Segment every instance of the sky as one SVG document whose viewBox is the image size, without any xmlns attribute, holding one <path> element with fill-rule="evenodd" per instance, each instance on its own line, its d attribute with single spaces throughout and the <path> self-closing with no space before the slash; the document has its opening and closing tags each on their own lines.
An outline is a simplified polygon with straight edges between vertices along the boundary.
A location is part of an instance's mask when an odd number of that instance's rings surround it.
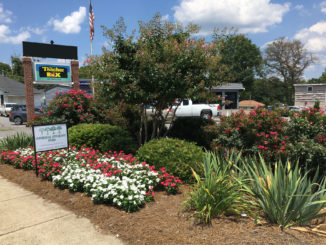
<svg viewBox="0 0 326 245">
<path fill-rule="evenodd" d="M 317 56 L 318 62 L 307 69 L 304 75 L 306 79 L 320 77 L 326 66 L 326 1 L 320 0 L 294 0 L 288 1 L 272 0 L 145 0 L 91 0 L 95 17 L 95 30 L 93 44 L 94 54 L 101 55 L 103 46 L 107 45 L 107 40 L 103 35 L 102 26 L 111 27 L 122 15 L 129 30 L 138 29 L 138 20 L 149 21 L 158 11 L 167 20 L 185 25 L 191 22 L 201 26 L 200 35 L 210 38 L 213 28 L 233 27 L 238 29 L 240 33 L 244 34 L 263 51 L 267 44 L 280 37 L 285 37 L 291 40 L 296 39 L 301 40 L 307 50 Z M 88 12 L 89 0 L 0 0 L 0 62 L 10 63 L 11 55 L 22 57 L 22 41 L 49 43 L 52 39 L 55 44 L 78 46 L 78 58 L 81 66 L 90 53 L 90 41 Z"/>
</svg>

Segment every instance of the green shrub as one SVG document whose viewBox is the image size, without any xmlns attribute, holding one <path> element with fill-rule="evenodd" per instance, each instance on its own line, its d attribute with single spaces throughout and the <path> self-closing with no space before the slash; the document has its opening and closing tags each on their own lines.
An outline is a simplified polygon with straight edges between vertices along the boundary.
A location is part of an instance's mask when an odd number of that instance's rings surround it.
<svg viewBox="0 0 326 245">
<path fill-rule="evenodd" d="M 242 181 L 239 181 L 239 176 L 235 175 L 234 169 L 236 169 L 236 166 L 229 163 L 234 163 L 234 160 L 237 161 L 235 154 L 233 154 L 228 159 L 224 157 L 210 152 L 206 152 L 204 160 L 204 179 L 202 180 L 198 174 L 194 170 L 193 173 L 197 182 L 190 193 L 189 192 L 190 198 L 184 202 L 184 209 L 190 211 L 196 211 L 192 214 L 200 223 L 204 223 L 206 224 L 211 223 L 211 219 L 222 214 L 240 214 L 241 211 L 248 210 L 246 202 L 246 194 L 242 185 Z"/>
<path fill-rule="evenodd" d="M 14 135 L 8 136 L 0 141 L 0 150 L 6 151 L 9 150 L 13 151 L 19 148 L 24 148 L 29 146 L 33 146 L 33 138 L 32 136 L 22 132 L 23 133 L 18 133 Z"/>
<path fill-rule="evenodd" d="M 310 171 L 310 175 L 314 175 L 319 168 L 319 176 L 326 176 L 326 147 L 322 144 L 315 142 L 315 140 L 305 138 L 301 141 L 289 145 L 288 155 L 292 162 L 299 162 L 299 166 L 306 171 Z"/>
<path fill-rule="evenodd" d="M 146 161 L 149 165 L 153 165 L 157 169 L 164 167 L 166 167 L 166 171 L 178 177 L 185 182 L 190 182 L 194 180 L 192 176 L 191 167 L 197 172 L 202 172 L 201 170 L 204 153 L 200 147 L 195 145 L 195 143 L 184 141 L 179 139 L 167 138 L 162 138 L 160 139 L 154 139 L 146 143 L 138 149 L 137 154 L 137 159 L 142 161 Z"/>
<path fill-rule="evenodd" d="M 204 127 L 208 125 L 215 125 L 215 121 L 202 118 L 196 118 L 180 117 L 182 118 L 177 118 L 174 122 L 169 134 L 170 137 L 181 139 L 189 141 L 196 142 L 198 146 L 202 146 L 208 149 L 209 149 L 211 140 L 212 140 L 209 136 L 205 134 Z"/>
<path fill-rule="evenodd" d="M 84 145 L 88 147 L 92 147 L 99 150 L 104 153 L 110 150 L 119 151 L 123 151 L 127 153 L 134 153 L 136 149 L 136 144 L 134 140 L 127 131 L 117 126 L 113 126 L 108 124 L 80 124 L 69 128 L 68 132 L 69 138 L 69 144 L 78 147 L 78 148 Z"/>
<path fill-rule="evenodd" d="M 266 165 L 262 157 L 260 157 L 259 161 L 252 159 L 247 164 L 243 164 L 246 174 L 248 174 L 250 181 L 246 188 L 256 199 L 256 203 L 262 209 L 269 220 L 272 223 L 288 227 L 295 225 L 308 225 L 311 220 L 326 215 L 326 212 L 321 213 L 320 211 L 326 207 L 326 178 L 324 177 L 320 185 L 317 183 L 317 173 L 314 177 L 311 182 L 306 171 L 302 176 L 300 168 L 296 165 L 293 169 L 289 161 L 285 166 L 280 162 L 274 166 L 274 171 L 270 165 Z"/>
<path fill-rule="evenodd" d="M 309 113 L 306 112 L 308 111 L 303 111 L 301 114 L 295 113 L 291 116 L 291 120 L 288 125 L 286 129 L 286 133 L 289 137 L 290 141 L 295 142 L 296 142 L 305 138 L 312 139 L 322 132 L 326 132 L 323 126 L 323 116 L 314 115 Z M 315 114 L 313 110 L 310 111 Z"/>
</svg>

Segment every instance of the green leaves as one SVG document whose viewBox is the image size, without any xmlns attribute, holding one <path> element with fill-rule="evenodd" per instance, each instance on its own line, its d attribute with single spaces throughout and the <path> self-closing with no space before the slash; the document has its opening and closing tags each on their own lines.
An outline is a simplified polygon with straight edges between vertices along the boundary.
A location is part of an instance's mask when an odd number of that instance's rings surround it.
<svg viewBox="0 0 326 245">
<path fill-rule="evenodd" d="M 17 133 L 14 135 L 8 136 L 2 140 L 0 142 L 0 149 L 6 151 L 10 150 L 12 151 L 17 149 L 26 147 L 34 145 L 33 144 L 33 137 L 30 135 L 25 134 L 27 133 L 22 132 L 21 133 Z"/>
<path fill-rule="evenodd" d="M 104 50 L 103 55 L 95 58 L 91 63 L 92 71 L 95 72 L 95 77 L 103 83 L 96 96 L 100 95 L 107 100 L 118 102 L 122 101 L 129 104 L 135 104 L 141 106 L 145 106 L 149 105 L 155 107 L 156 111 L 160 112 L 173 104 L 176 98 L 182 99 L 186 98 L 190 98 L 207 89 L 224 81 L 223 76 L 226 69 L 217 69 L 220 65 L 220 59 L 218 50 L 218 46 L 214 43 L 208 43 L 203 39 L 190 38 L 190 36 L 198 31 L 198 27 L 191 25 L 185 28 L 177 24 L 163 21 L 161 14 L 157 14 L 148 22 L 139 22 L 139 35 L 136 39 L 134 33 L 129 36 L 126 33 L 126 27 L 122 18 L 110 29 L 104 28 L 105 33 L 111 40 L 111 50 Z M 161 116 L 159 112 L 153 116 L 154 126 Z M 159 136 L 160 129 L 153 127 L 155 131 L 152 137 Z M 142 121 L 147 121 L 144 117 Z"/>
<path fill-rule="evenodd" d="M 174 175 L 178 177 L 185 182 L 193 182 L 191 168 L 196 170 L 197 172 L 201 172 L 201 167 L 202 161 L 204 154 L 201 147 L 195 145 L 195 143 L 183 141 L 183 140 L 168 138 L 162 138 L 160 139 L 154 139 L 146 143 L 138 149 L 137 155 L 137 159 L 143 161 L 147 162 L 149 165 L 153 165 L 157 169 L 164 167 L 166 167 L 167 172 Z"/>
<path fill-rule="evenodd" d="M 320 213 L 322 209 L 326 207 L 326 178 L 324 177 L 321 184 L 317 184 L 317 180 L 318 172 L 311 181 L 308 177 L 308 173 L 302 174 L 297 164 L 293 167 L 289 161 L 285 166 L 280 162 L 276 164 L 274 170 L 272 169 L 270 165 L 266 165 L 262 157 L 260 157 L 259 160 L 255 159 L 245 162 L 244 167 L 245 172 L 249 175 L 250 181 L 246 188 L 254 197 L 257 203 L 271 222 L 277 224 L 287 227 L 295 225 L 308 225 L 311 220 L 326 215 L 326 212 Z"/>
<path fill-rule="evenodd" d="M 85 145 L 88 147 L 92 147 L 101 151 L 102 152 L 106 152 L 110 150 L 119 151 L 123 151 L 127 153 L 134 153 L 136 148 L 136 143 L 127 131 L 117 126 L 113 126 L 108 124 L 79 124 L 72 127 L 68 129 L 69 137 L 69 142 L 70 144 L 79 148 Z"/>
<path fill-rule="evenodd" d="M 248 205 L 246 202 L 247 196 L 246 191 L 242 187 L 244 179 L 240 175 L 236 176 L 237 167 L 234 164 L 240 159 L 235 154 L 229 155 L 228 158 L 224 158 L 212 152 L 206 152 L 204 160 L 204 174 L 203 179 L 193 170 L 193 174 L 197 182 L 189 194 L 190 198 L 184 202 L 184 209 L 187 210 L 194 211 L 193 215 L 199 223 L 210 224 L 212 218 L 216 217 L 222 214 L 238 214 L 242 211 L 248 211 Z"/>
</svg>

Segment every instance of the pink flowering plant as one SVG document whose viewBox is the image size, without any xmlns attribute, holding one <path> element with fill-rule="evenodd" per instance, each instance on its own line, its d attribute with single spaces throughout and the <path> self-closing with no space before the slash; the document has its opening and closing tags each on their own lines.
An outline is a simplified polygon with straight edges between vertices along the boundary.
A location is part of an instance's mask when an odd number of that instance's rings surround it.
<svg viewBox="0 0 326 245">
<path fill-rule="evenodd" d="M 281 116 L 279 111 L 269 111 L 262 107 L 258 107 L 246 114 L 242 109 L 228 117 L 222 116 L 220 125 L 210 125 L 205 127 L 205 131 L 208 136 L 213 139 L 211 145 L 211 149 L 227 151 L 231 149 L 238 151 L 242 151 L 244 155 L 254 155 L 261 154 L 267 162 L 273 163 L 280 158 L 284 160 L 288 158 L 294 161 L 299 161 L 299 166 L 311 171 L 313 175 L 318 168 L 321 176 L 326 172 L 326 151 L 325 147 L 326 137 L 326 132 L 325 127 L 326 117 L 323 110 L 315 108 L 309 108 L 300 112 L 296 112 L 290 113 L 290 118 L 287 120 Z"/>
<path fill-rule="evenodd" d="M 164 187 L 165 191 L 169 194 L 177 194 L 179 187 L 182 183 L 182 182 L 178 177 L 171 175 L 170 174 L 166 172 L 166 168 L 164 167 L 158 171 L 160 180 L 161 180 L 160 184 Z"/>
<path fill-rule="evenodd" d="M 65 149 L 61 150 L 37 153 L 38 172 L 43 179 L 52 180 L 53 184 L 62 189 L 68 189 L 74 192 L 78 191 L 87 193 L 95 203 L 102 203 L 115 206 L 128 212 L 133 212 L 144 206 L 146 202 L 154 200 L 155 194 L 155 190 L 164 189 L 169 194 L 174 194 L 178 193 L 178 188 L 182 183 L 179 178 L 171 175 L 165 171 L 164 167 L 156 172 L 155 167 L 149 165 L 144 162 L 139 162 L 130 154 L 125 154 L 122 152 L 110 152 L 102 154 L 97 150 L 90 148 L 83 148 L 77 149 L 73 146 L 69 151 Z M 33 149 L 29 147 L 1 153 L 1 162 L 13 165 L 17 168 L 21 168 L 27 170 L 35 170 L 35 162 Z"/>
<path fill-rule="evenodd" d="M 205 130 L 209 131 L 213 131 L 215 135 L 215 138 L 213 142 L 212 147 L 216 149 L 228 149 L 232 148 L 241 150 L 246 154 L 255 154 L 259 152 L 267 158 L 272 159 L 284 154 L 286 147 L 287 138 L 284 133 L 287 123 L 278 112 L 269 112 L 264 108 L 258 107 L 246 114 L 243 109 L 229 117 L 223 116 L 221 118 L 221 123 L 217 126 L 211 126 Z"/>
<path fill-rule="evenodd" d="M 296 141 L 300 140 L 304 138 L 312 139 L 316 137 L 318 134 L 322 134 L 325 130 L 325 126 L 326 118 L 323 110 L 314 108 L 309 108 L 299 113 L 296 112 L 291 115 L 291 123 L 288 125 L 287 132 L 292 141 Z"/>
<path fill-rule="evenodd" d="M 105 115 L 104 110 L 99 107 L 95 102 L 93 97 L 88 95 L 85 91 L 73 89 L 65 93 L 61 93 L 57 92 L 55 97 L 48 106 L 45 110 L 43 115 L 36 118 L 32 124 L 45 124 L 61 122 L 65 122 L 70 126 L 75 125 L 81 123 L 90 123 L 103 122 Z"/>
</svg>

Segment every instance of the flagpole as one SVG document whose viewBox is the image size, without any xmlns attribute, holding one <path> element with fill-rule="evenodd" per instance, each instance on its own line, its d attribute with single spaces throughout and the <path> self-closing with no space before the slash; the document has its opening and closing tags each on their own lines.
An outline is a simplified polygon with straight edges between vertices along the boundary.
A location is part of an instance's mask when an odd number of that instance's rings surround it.
<svg viewBox="0 0 326 245">
<path fill-rule="evenodd" d="M 91 83 L 92 91 L 92 95 L 95 96 L 94 80 L 94 76 L 92 73 Z M 90 41 L 91 55 L 91 60 L 93 57 L 93 38 L 90 39 L 91 43 Z M 91 0 L 89 0 L 89 6 L 91 6 Z"/>
<path fill-rule="evenodd" d="M 94 80 L 94 76 L 92 73 L 92 78 L 91 82 L 92 88 L 92 95 L 95 96 Z M 93 58 L 93 41 L 91 38 L 91 58 Z"/>
</svg>

